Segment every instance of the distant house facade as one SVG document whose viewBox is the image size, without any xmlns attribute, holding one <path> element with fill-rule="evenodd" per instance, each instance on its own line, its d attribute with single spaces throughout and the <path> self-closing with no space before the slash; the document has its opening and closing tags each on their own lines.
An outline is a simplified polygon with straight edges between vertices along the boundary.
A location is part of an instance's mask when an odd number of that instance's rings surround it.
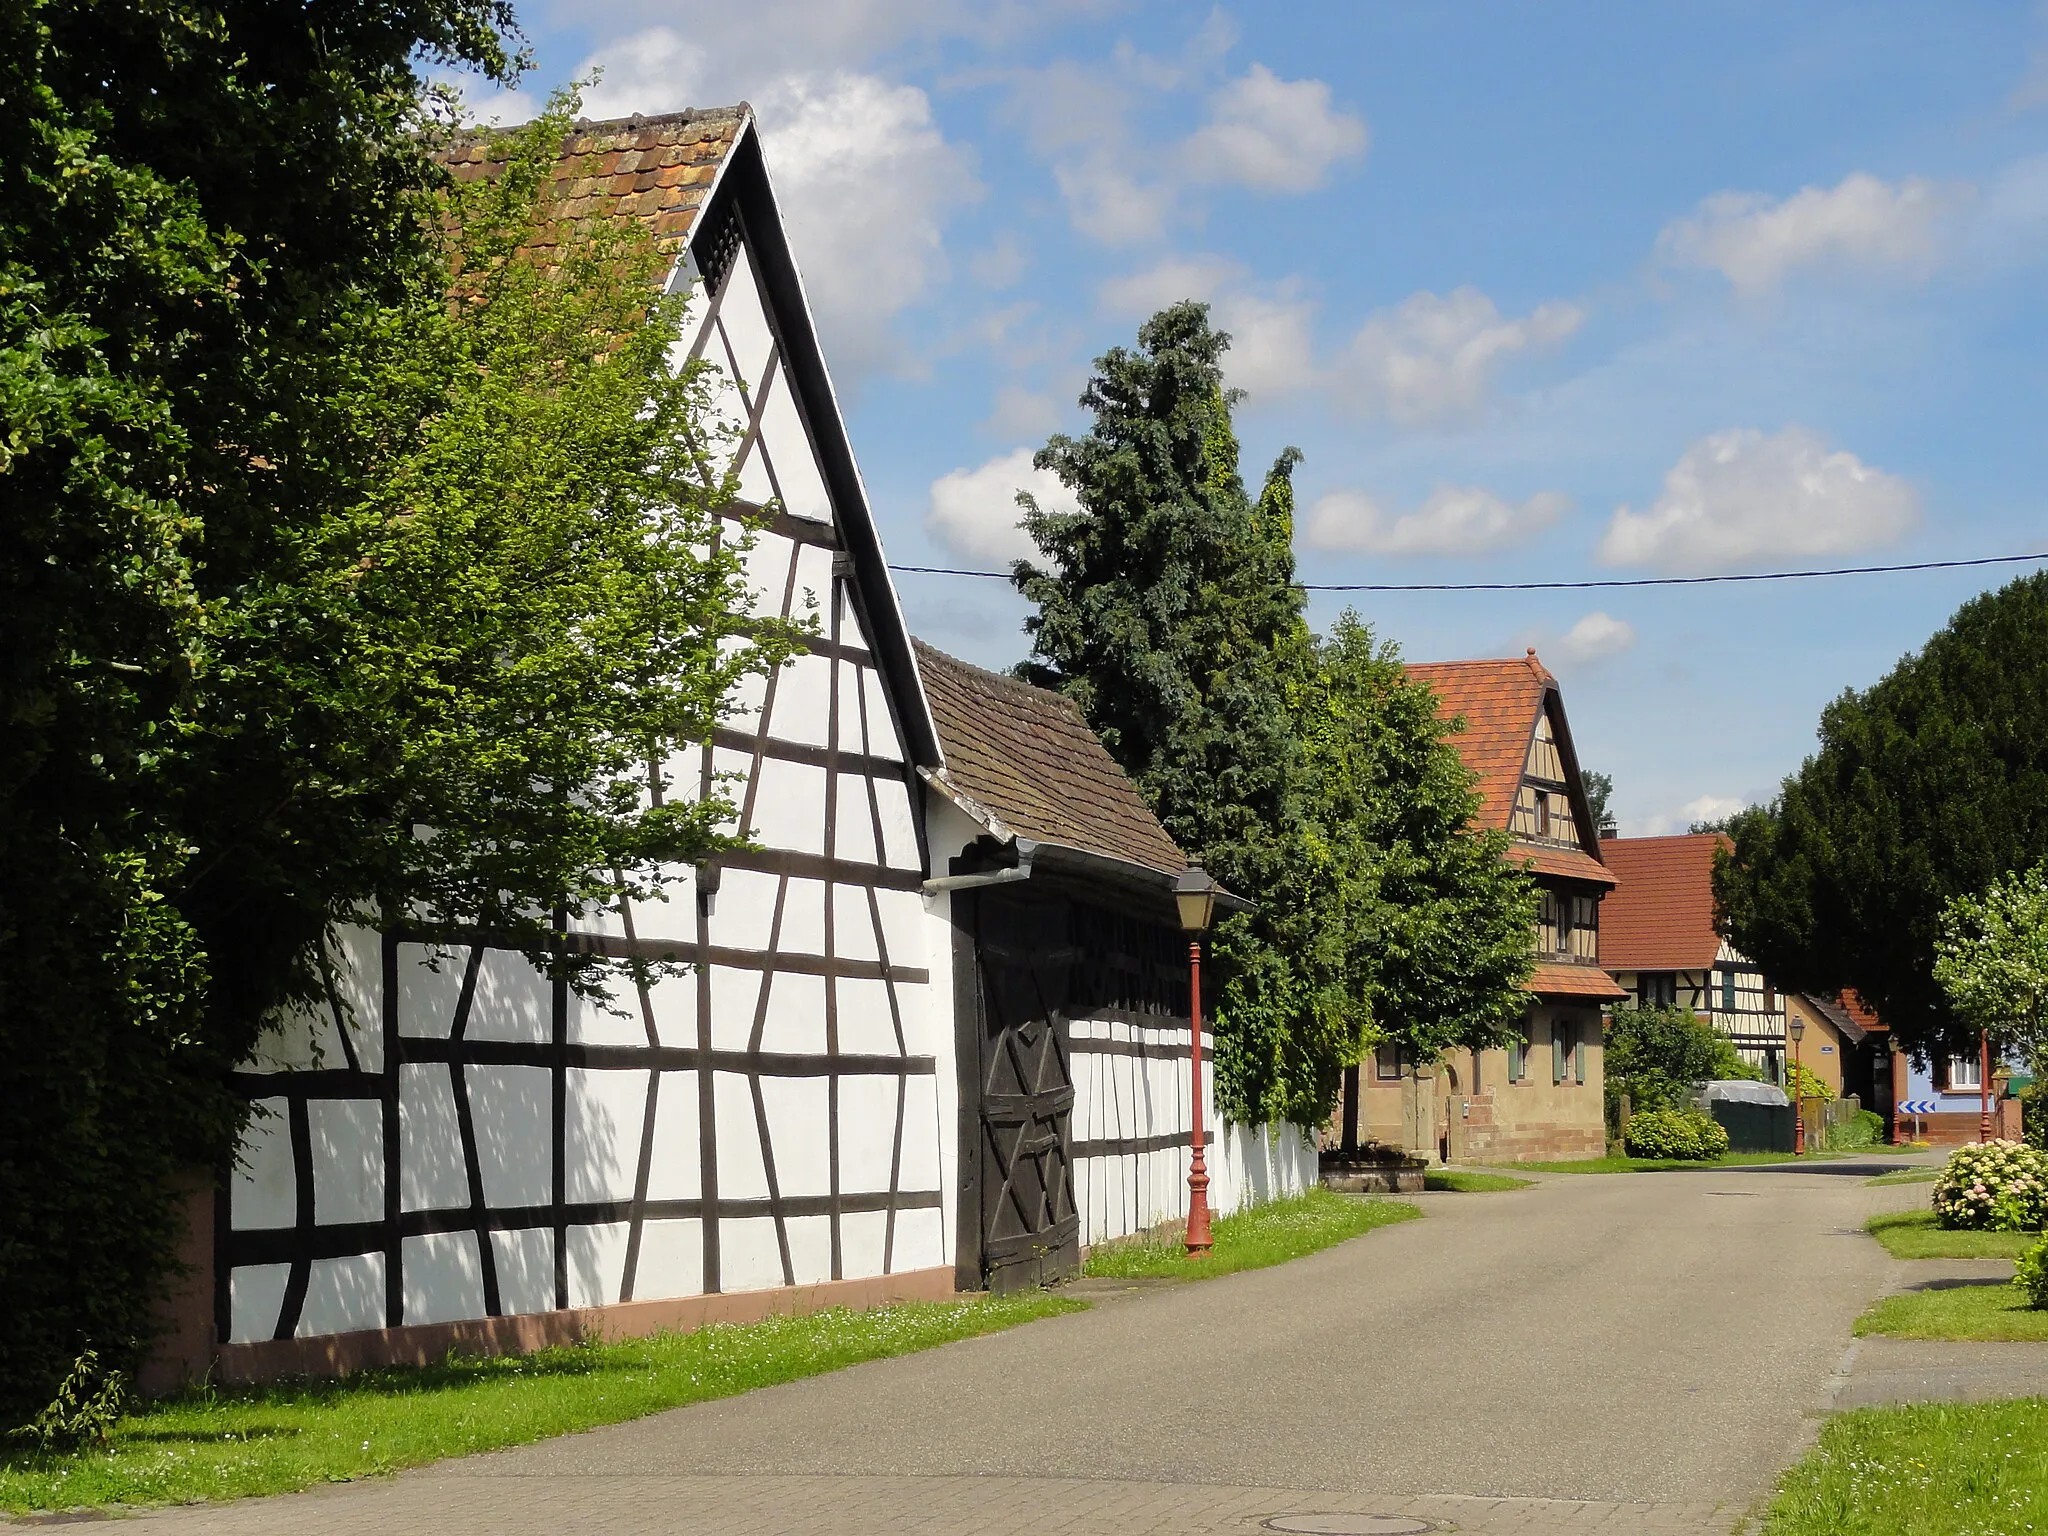
<svg viewBox="0 0 2048 1536">
<path fill-rule="evenodd" d="M 1758 967 L 1715 932 L 1712 872 L 1716 851 L 1729 845 L 1726 837 L 1712 833 L 1644 838 L 1610 838 L 1601 843 L 1603 858 L 1623 884 L 1607 908 L 1604 956 L 1608 968 L 1635 1007 L 1683 1007 L 1706 1020 L 1732 1042 L 1741 1058 L 1762 1069 L 1769 1081 L 1783 1083 L 1787 1059 L 1787 1002 Z"/>
<path fill-rule="evenodd" d="M 1408 673 L 1434 690 L 1443 716 L 1463 723 L 1452 739 L 1479 781 L 1480 824 L 1509 832 L 1509 859 L 1530 869 L 1539 893 L 1531 1003 L 1507 1047 L 1484 1051 L 1454 1050 L 1434 1062 L 1413 1061 L 1391 1044 L 1348 1074 L 1330 1138 L 1341 1149 L 1373 1142 L 1448 1161 L 1595 1157 L 1605 1152 L 1601 1006 L 1624 995 L 1602 966 L 1602 905 L 1617 882 L 1603 860 L 1557 682 L 1531 650 L 1523 658 L 1409 665 Z"/>
<path fill-rule="evenodd" d="M 1803 1025 L 1795 1059 L 1839 1097 L 1855 1097 L 1862 1107 L 1890 1117 L 1894 1094 L 1893 1072 L 1888 1029 L 1850 994 L 1831 998 L 1794 992 L 1784 997 L 1788 1020 Z"/>
<path fill-rule="evenodd" d="M 1893 1139 L 1898 1142 L 1924 1141 L 1937 1146 L 1958 1145 L 1980 1139 L 1985 1101 L 1981 1056 L 1978 1052 L 1938 1057 L 1924 1064 L 1899 1051 L 1890 1057 L 1894 1088 Z M 1992 1051 L 1989 1102 L 1992 1136 L 2019 1140 L 2022 1132 L 2022 1105 L 2009 1088 L 2015 1065 Z"/>
</svg>

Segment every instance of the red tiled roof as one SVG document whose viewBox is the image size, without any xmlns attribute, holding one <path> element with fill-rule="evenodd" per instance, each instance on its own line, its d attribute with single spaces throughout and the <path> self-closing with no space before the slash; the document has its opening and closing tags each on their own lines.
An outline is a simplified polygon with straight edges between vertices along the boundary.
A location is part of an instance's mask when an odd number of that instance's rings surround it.
<svg viewBox="0 0 2048 1536">
<path fill-rule="evenodd" d="M 1450 719 L 1462 718 L 1465 726 L 1450 737 L 1467 766 L 1477 774 L 1481 805 L 1477 820 L 1485 827 L 1506 829 L 1510 824 L 1516 793 L 1522 781 L 1537 721 L 1547 695 L 1557 690 L 1557 682 L 1532 651 L 1520 658 L 1406 664 L 1408 677 L 1428 684 L 1438 698 L 1440 715 Z M 1614 886 L 1617 879 L 1593 853 L 1517 839 L 1507 856 L 1514 861 L 1532 863 L 1537 874 Z"/>
<path fill-rule="evenodd" d="M 1711 876 L 1716 850 L 1729 844 L 1725 835 L 1707 834 L 1602 840 L 1603 861 L 1620 877 L 1620 888 L 1602 903 L 1600 949 L 1603 963 L 1615 971 L 1699 969 L 1711 966 L 1722 942 L 1715 930 Z"/>
<path fill-rule="evenodd" d="M 1864 1031 L 1887 1031 L 1888 1027 L 1874 1012 L 1865 1005 L 1857 993 L 1845 990 L 1837 995 L 1837 1003 Z"/>
<path fill-rule="evenodd" d="M 1188 866 L 1186 858 L 1144 802 L 1135 785 L 1111 757 L 1073 703 L 1061 695 L 963 662 L 913 639 L 917 662 L 945 756 L 947 781 L 993 813 L 1014 833 L 1176 874 Z"/>
<path fill-rule="evenodd" d="M 644 223 L 666 251 L 680 250 L 725 158 L 753 113 L 749 104 L 602 121 L 578 121 L 566 137 L 546 199 L 548 218 L 577 226 L 600 217 L 633 217 Z M 496 175 L 510 154 L 503 135 L 482 131 L 457 136 L 439 158 L 459 180 Z M 560 235 L 557 230 L 534 243 L 539 246 Z"/>
<path fill-rule="evenodd" d="M 1620 999 L 1630 995 L 1615 982 L 1604 968 L 1568 963 L 1538 963 L 1526 989 L 1542 997 L 1563 997 L 1597 999 Z"/>
</svg>

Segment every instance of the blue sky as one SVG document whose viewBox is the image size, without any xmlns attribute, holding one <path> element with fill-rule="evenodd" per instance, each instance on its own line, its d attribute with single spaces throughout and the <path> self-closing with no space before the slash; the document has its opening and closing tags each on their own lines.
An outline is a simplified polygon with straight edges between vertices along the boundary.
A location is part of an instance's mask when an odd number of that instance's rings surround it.
<svg viewBox="0 0 2048 1536">
<path fill-rule="evenodd" d="M 2020 553 L 2048 546 L 2048 6 L 2023 4 L 1322 4 L 1217 7 L 1045 1 L 767 0 L 715 9 L 663 0 L 527 1 L 535 91 L 603 66 L 591 116 L 752 100 L 892 560 L 986 567 L 1016 549 L 1010 502 L 1045 434 L 1084 425 L 1074 402 L 1090 362 L 1163 301 L 1205 297 L 1232 335 L 1248 475 L 1299 445 L 1300 569 L 1307 582 L 1501 581 L 1762 570 Z M 1612 773 L 1624 832 L 1657 832 L 1768 794 L 1809 750 L 1826 700 L 1875 679 L 1999 574 L 1968 571 L 1636 592 L 1358 595 L 1359 612 L 1414 660 L 1515 653 L 1533 643 L 1561 678 L 1582 762 Z M 906 574 L 899 584 L 915 630 L 989 666 L 1019 659 L 1021 603 L 1000 584 Z M 517 99 L 480 104 L 509 121 L 526 114 Z M 1319 596 L 1312 616 L 1327 623 L 1346 599 Z"/>
</svg>

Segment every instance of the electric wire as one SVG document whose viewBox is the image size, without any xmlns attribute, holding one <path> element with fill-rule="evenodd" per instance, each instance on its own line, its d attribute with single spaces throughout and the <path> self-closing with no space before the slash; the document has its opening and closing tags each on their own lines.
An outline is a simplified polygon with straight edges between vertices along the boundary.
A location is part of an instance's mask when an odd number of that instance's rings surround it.
<svg viewBox="0 0 2048 1536">
<path fill-rule="evenodd" d="M 1954 569 L 2048 560 L 2048 552 L 1907 563 L 1773 572 L 1751 572 L 1704 575 L 1548 581 L 1443 583 L 1297 583 L 1304 591 L 1350 593 L 1574 591 L 1583 590 L 1668 587 L 1800 580 Z M 958 568 L 890 564 L 890 571 L 1011 581 L 1011 573 Z"/>
</svg>

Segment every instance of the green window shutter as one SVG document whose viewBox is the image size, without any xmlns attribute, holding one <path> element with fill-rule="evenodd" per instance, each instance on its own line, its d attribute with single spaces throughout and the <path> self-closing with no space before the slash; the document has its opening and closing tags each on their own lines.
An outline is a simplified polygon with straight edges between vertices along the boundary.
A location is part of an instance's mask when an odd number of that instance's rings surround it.
<svg viewBox="0 0 2048 1536">
<path fill-rule="evenodd" d="M 1576 1082 L 1582 1086 L 1586 1081 L 1586 1042 L 1582 1039 L 1575 1042 L 1574 1055 Z"/>
<path fill-rule="evenodd" d="M 1508 1046 L 1509 1063 L 1508 1074 L 1510 1082 L 1518 1082 L 1524 1080 L 1526 1064 L 1526 1040 L 1518 1034 L 1511 1037 Z"/>
<path fill-rule="evenodd" d="M 1566 1074 L 1566 1053 L 1570 1047 L 1568 1028 L 1561 1020 L 1552 1024 L 1553 1047 L 1552 1051 L 1553 1069 L 1553 1085 L 1562 1084 Z"/>
</svg>

